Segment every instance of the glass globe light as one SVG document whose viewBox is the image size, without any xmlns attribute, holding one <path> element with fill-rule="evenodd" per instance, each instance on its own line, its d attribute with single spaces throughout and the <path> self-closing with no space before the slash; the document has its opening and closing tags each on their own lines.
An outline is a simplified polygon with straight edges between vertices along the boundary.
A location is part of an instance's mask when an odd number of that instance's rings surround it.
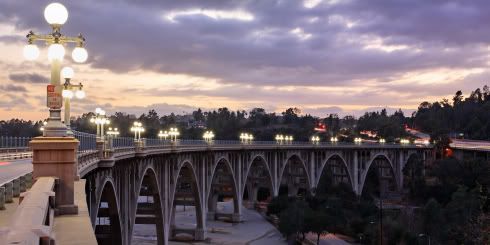
<svg viewBox="0 0 490 245">
<path fill-rule="evenodd" d="M 86 95 L 84 91 L 82 90 L 78 90 L 75 92 L 75 96 L 79 99 L 83 99 Z"/>
<path fill-rule="evenodd" d="M 105 114 L 106 116 L 106 112 L 104 110 L 100 110 L 100 115 L 104 116 Z"/>
<path fill-rule="evenodd" d="M 99 113 L 103 110 L 101 108 L 97 107 L 95 110 L 96 115 L 97 114 L 101 114 Z"/>
<path fill-rule="evenodd" d="M 61 70 L 61 74 L 63 78 L 67 78 L 69 79 L 73 78 L 74 74 L 74 70 L 70 67 L 65 67 Z"/>
<path fill-rule="evenodd" d="M 52 44 L 51 44 L 48 49 L 48 60 L 51 61 L 56 60 L 54 59 L 62 61 L 65 54 L 65 50 L 63 46 L 63 45 L 56 43 Z"/>
<path fill-rule="evenodd" d="M 63 5 L 59 3 L 51 3 L 45 8 L 44 12 L 44 16 L 47 22 L 51 25 L 62 25 L 67 21 L 68 17 L 68 12 L 64 5 Z"/>
<path fill-rule="evenodd" d="M 29 44 L 24 47 L 23 52 L 24 58 L 30 61 L 34 60 L 38 58 L 40 53 L 39 48 L 34 44 Z"/>
<path fill-rule="evenodd" d="M 74 61 L 78 63 L 82 63 L 86 61 L 88 57 L 88 54 L 86 49 L 82 47 L 76 47 L 72 52 L 72 57 Z"/>
<path fill-rule="evenodd" d="M 70 99 L 73 98 L 73 92 L 70 90 L 63 90 L 62 93 L 62 97 Z"/>
</svg>

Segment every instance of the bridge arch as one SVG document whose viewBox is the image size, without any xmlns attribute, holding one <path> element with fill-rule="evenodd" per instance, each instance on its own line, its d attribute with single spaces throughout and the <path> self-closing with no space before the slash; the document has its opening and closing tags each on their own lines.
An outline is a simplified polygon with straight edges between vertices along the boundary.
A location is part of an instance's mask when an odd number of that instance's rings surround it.
<svg viewBox="0 0 490 245">
<path fill-rule="evenodd" d="M 326 168 L 328 168 L 329 164 L 330 163 L 332 159 L 337 158 L 339 159 L 341 163 L 342 169 L 346 171 L 348 181 L 350 186 L 352 190 L 354 190 L 353 179 L 350 169 L 347 164 L 347 162 L 343 156 L 342 158 L 342 155 L 338 153 L 331 153 L 322 163 L 320 169 L 318 169 L 318 177 L 315 184 L 315 187 L 318 187 L 319 184 L 321 179 L 325 173 Z"/>
<path fill-rule="evenodd" d="M 150 224 L 146 222 L 154 222 L 156 230 L 157 240 L 157 244 L 164 244 L 165 242 L 164 230 L 165 218 L 164 208 L 162 206 L 164 202 L 162 202 L 160 185 L 154 168 L 150 166 L 146 166 L 137 179 L 138 181 L 135 189 L 134 210 L 131 219 L 130 241 L 132 241 L 133 232 L 137 222 L 142 222 L 142 224 Z M 140 196 L 147 196 L 147 203 L 139 202 L 139 201 Z M 148 202 L 149 197 L 151 197 L 151 202 Z"/>
<path fill-rule="evenodd" d="M 301 157 L 301 156 L 295 153 L 293 153 L 285 159 L 280 170 L 279 177 L 276 188 L 277 194 L 279 194 L 279 190 L 281 186 L 282 180 L 283 182 L 285 171 L 286 173 L 286 168 L 290 165 L 292 161 L 296 160 L 295 163 L 299 163 L 301 167 L 306 178 L 306 186 L 303 186 L 306 192 L 309 192 L 311 187 L 311 179 L 309 174 L 308 169 L 304 161 Z"/>
<path fill-rule="evenodd" d="M 122 225 L 120 217 L 120 206 L 116 194 L 114 182 L 111 178 L 106 178 L 103 183 L 97 198 L 98 199 L 95 212 L 94 228 L 94 232 L 96 236 L 98 244 L 122 244 Z"/>
<path fill-rule="evenodd" d="M 193 235 L 195 240 L 204 240 L 204 224 L 202 204 L 202 194 L 201 190 L 198 185 L 198 180 L 195 168 L 189 159 L 187 159 L 180 162 L 175 169 L 173 177 L 173 185 L 171 190 L 170 211 L 170 226 L 171 230 L 169 238 L 172 238 L 180 232 L 191 234 Z M 177 207 L 176 199 L 177 191 L 179 188 L 179 184 L 189 185 L 190 190 L 190 194 L 194 200 L 193 201 L 195 208 L 196 224 L 196 228 L 177 228 L 175 225 L 176 205 Z M 185 181 L 186 178 L 192 182 L 190 183 L 183 183 L 178 181 Z"/>
<path fill-rule="evenodd" d="M 377 153 L 368 161 L 365 170 L 362 172 L 361 185 L 359 189 L 361 191 L 359 192 L 362 196 L 366 182 L 366 180 L 373 164 L 376 160 L 381 160 L 388 164 L 390 170 L 391 176 L 396 188 L 398 189 L 398 184 L 397 177 L 393 164 L 392 160 L 384 153 Z M 379 168 L 381 166 L 375 166 Z"/>
<path fill-rule="evenodd" d="M 255 202 L 259 191 L 259 189 L 255 186 L 263 183 L 257 183 L 262 180 L 256 180 L 256 182 L 253 182 L 251 174 L 259 174 L 262 176 L 252 176 L 261 178 L 264 177 L 267 183 L 266 185 L 269 190 L 270 197 L 274 196 L 276 192 L 276 189 L 272 175 L 271 170 L 269 167 L 270 166 L 266 160 L 266 158 L 261 154 L 257 154 L 253 155 L 247 163 L 245 171 L 243 176 L 244 178 L 244 182 L 242 186 L 242 198 L 246 193 L 249 199 L 253 199 L 250 201 Z M 261 169 L 265 171 L 260 172 L 252 173 L 252 169 L 259 170 Z"/>
<path fill-rule="evenodd" d="M 213 193 L 213 185 L 218 177 L 218 169 L 220 168 L 224 169 L 227 173 L 228 177 L 231 178 L 231 185 L 233 200 L 233 213 L 239 213 L 239 194 L 237 186 L 237 182 L 235 177 L 235 173 L 229 160 L 227 157 L 219 157 L 213 166 L 212 165 L 211 177 L 209 185 L 207 189 L 205 201 L 209 202 L 208 203 L 208 211 L 213 216 L 217 210 L 217 200 Z"/>
</svg>

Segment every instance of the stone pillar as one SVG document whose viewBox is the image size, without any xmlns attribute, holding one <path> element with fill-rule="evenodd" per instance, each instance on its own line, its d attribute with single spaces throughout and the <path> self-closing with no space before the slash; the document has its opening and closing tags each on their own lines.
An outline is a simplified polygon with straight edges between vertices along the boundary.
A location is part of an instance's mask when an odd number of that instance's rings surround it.
<svg viewBox="0 0 490 245">
<path fill-rule="evenodd" d="M 0 210 L 4 210 L 5 208 L 5 187 L 0 187 Z"/>
<path fill-rule="evenodd" d="M 15 197 L 19 197 L 20 195 L 20 178 L 19 178 L 12 180 L 13 186 L 13 196 Z"/>
<path fill-rule="evenodd" d="M 105 144 L 104 141 L 99 138 L 97 138 L 96 141 L 96 149 L 98 153 L 99 159 L 104 159 L 104 148 Z"/>
<path fill-rule="evenodd" d="M 202 241 L 205 240 L 205 232 L 203 228 L 196 228 L 195 231 L 194 240 L 198 241 Z"/>
<path fill-rule="evenodd" d="M 4 184 L 5 190 L 5 202 L 8 203 L 12 203 L 13 201 L 13 183 L 11 182 Z"/>
<path fill-rule="evenodd" d="M 78 214 L 78 208 L 74 203 L 74 183 L 76 176 L 74 171 L 76 162 L 76 154 L 79 143 L 79 141 L 72 137 L 35 137 L 30 143 L 33 153 L 33 157 L 32 161 L 33 167 L 33 178 L 48 176 L 49 177 L 55 177 L 59 179 L 58 185 L 56 189 L 56 202 L 55 200 L 57 214 Z"/>
</svg>

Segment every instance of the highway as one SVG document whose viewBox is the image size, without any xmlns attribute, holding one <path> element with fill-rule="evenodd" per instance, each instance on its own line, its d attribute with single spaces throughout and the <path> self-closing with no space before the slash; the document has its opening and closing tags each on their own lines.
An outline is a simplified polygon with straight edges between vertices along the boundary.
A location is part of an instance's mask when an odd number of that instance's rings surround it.
<svg viewBox="0 0 490 245">
<path fill-rule="evenodd" d="M 31 172 L 33 168 L 32 165 L 32 161 L 31 157 L 26 159 L 10 160 L 4 160 L 0 161 L 0 185 L 5 182 L 7 182 L 11 180 L 12 179 L 24 174 Z"/>
</svg>

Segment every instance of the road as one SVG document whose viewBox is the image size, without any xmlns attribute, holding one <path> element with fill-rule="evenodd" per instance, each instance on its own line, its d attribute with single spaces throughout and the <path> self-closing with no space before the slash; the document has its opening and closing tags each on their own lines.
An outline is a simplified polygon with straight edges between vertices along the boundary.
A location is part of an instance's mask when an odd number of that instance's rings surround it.
<svg viewBox="0 0 490 245">
<path fill-rule="evenodd" d="M 1 184 L 10 180 L 18 176 L 31 172 L 33 168 L 32 165 L 32 159 L 28 158 L 30 159 L 26 159 L 10 160 L 0 161 L 0 184 Z"/>
</svg>

